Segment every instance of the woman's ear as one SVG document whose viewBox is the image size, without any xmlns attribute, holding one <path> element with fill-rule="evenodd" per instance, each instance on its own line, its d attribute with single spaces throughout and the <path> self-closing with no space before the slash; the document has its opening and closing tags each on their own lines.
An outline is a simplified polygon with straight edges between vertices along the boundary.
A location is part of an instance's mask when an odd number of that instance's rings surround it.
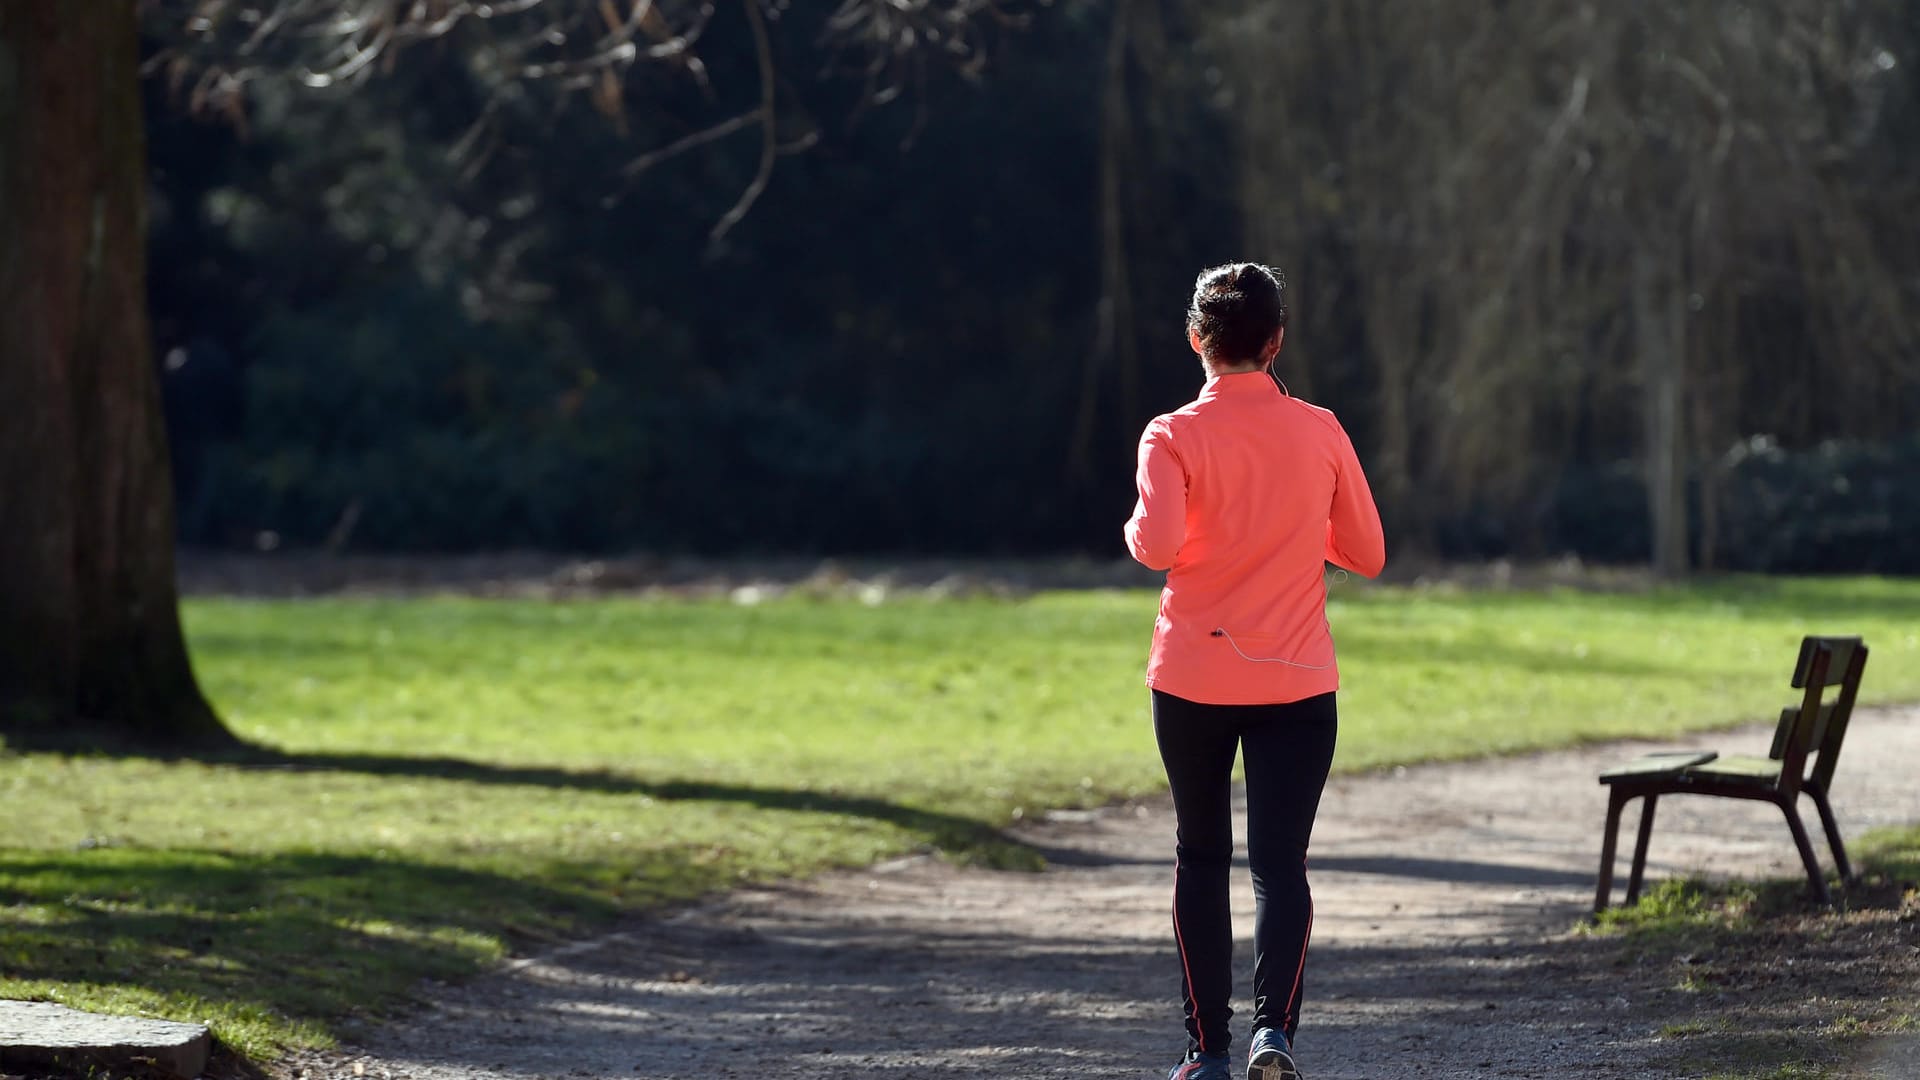
<svg viewBox="0 0 1920 1080">
<path fill-rule="evenodd" d="M 1202 342 L 1197 330 L 1189 328 L 1188 341 L 1193 352 L 1197 355 L 1204 357 L 1205 353 Z"/>
<path fill-rule="evenodd" d="M 1278 329 L 1270 341 L 1264 357 L 1265 363 L 1270 365 L 1277 356 L 1282 347 L 1285 335 L 1285 327 Z"/>
</svg>

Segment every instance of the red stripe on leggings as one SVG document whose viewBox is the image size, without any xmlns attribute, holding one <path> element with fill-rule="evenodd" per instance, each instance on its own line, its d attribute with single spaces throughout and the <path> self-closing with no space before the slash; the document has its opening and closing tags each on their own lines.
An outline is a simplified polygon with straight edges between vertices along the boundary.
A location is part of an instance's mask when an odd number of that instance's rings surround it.
<svg viewBox="0 0 1920 1080">
<path fill-rule="evenodd" d="M 1203 1053 L 1207 1052 L 1204 1036 L 1204 1025 L 1199 1018 L 1199 1007 L 1180 924 L 1178 908 L 1179 867 L 1176 862 L 1176 878 L 1172 908 L 1172 912 L 1177 948 L 1179 952 L 1186 984 L 1187 1000 L 1193 1011 L 1194 1026 L 1199 1033 L 1199 1050 Z"/>
<path fill-rule="evenodd" d="M 1298 1006 L 1304 972 L 1304 966 L 1313 923 L 1314 908 L 1311 894 L 1309 889 L 1308 900 L 1309 911 L 1306 932 L 1303 938 L 1302 948 L 1291 994 L 1282 1018 L 1283 1033 L 1290 1019 L 1297 1025 L 1296 1010 Z M 1303 874 L 1305 868 L 1303 860 Z"/>
</svg>

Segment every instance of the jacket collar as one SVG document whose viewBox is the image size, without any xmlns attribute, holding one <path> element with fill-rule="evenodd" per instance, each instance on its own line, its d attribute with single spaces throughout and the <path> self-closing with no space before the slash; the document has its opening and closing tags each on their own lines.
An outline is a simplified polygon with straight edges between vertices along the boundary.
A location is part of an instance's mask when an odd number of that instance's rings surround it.
<svg viewBox="0 0 1920 1080">
<path fill-rule="evenodd" d="M 1276 394 L 1279 390 L 1272 378 L 1266 371 L 1251 372 L 1220 375 L 1207 379 L 1201 390 L 1197 400 L 1209 400 L 1221 397 L 1243 397 L 1255 395 Z"/>
</svg>

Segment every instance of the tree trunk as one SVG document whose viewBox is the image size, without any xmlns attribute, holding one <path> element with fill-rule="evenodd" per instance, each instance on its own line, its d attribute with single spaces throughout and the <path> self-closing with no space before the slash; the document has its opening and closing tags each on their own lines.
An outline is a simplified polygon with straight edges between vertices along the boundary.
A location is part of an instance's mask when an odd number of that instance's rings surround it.
<svg viewBox="0 0 1920 1080">
<path fill-rule="evenodd" d="M 180 625 L 173 562 L 174 524 L 168 460 L 145 306 L 146 156 L 139 86 L 135 0 L 5 0 L 0 3 L 0 403 L 6 419 L 0 426 L 0 734 L 16 745 L 83 732 L 99 741 L 184 746 L 231 740 L 202 696 L 191 670 Z"/>
<path fill-rule="evenodd" d="M 1096 336 L 1083 361 L 1082 383 L 1068 460 L 1069 475 L 1079 483 L 1089 482 L 1094 472 L 1094 450 L 1103 372 L 1117 369 L 1124 375 L 1121 415 L 1132 418 L 1136 409 L 1130 381 L 1136 381 L 1132 316 L 1123 181 L 1129 162 L 1131 115 L 1127 107 L 1126 65 L 1131 43 L 1133 0 L 1114 0 L 1103 87 L 1098 201 L 1100 208 L 1102 296 L 1097 306 Z"/>
<path fill-rule="evenodd" d="M 1689 571 L 1685 455 L 1682 407 L 1684 384 L 1684 311 L 1677 279 L 1660 277 L 1652 254 L 1642 251 L 1635 253 L 1633 271 L 1635 342 L 1642 363 L 1646 437 L 1645 458 L 1651 534 L 1651 563 L 1657 576 L 1682 577 Z"/>
</svg>

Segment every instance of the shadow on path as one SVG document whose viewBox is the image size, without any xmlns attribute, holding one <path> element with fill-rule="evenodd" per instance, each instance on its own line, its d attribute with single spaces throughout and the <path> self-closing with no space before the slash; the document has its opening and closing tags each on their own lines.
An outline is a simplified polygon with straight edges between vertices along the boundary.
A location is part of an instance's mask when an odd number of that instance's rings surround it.
<svg viewBox="0 0 1920 1080">
<path fill-rule="evenodd" d="M 1377 875 L 1450 882 L 1502 885 L 1547 887 L 1566 886 L 1592 886 L 1593 874 L 1538 867 L 1495 863 L 1469 860 L 1378 856 L 1313 856 L 1310 863 L 1314 870 Z"/>
<path fill-rule="evenodd" d="M 911 936 L 803 910 L 737 924 L 736 913 L 720 913 L 678 926 L 645 926 L 600 945 L 462 988 L 443 1001 L 431 1025 L 387 1027 L 378 1052 L 383 1067 L 424 1080 L 517 1074 L 663 1078 L 688 1075 L 788 1077 L 833 1076 L 1041 1077 L 1106 1072 L 1146 1076 L 1175 1059 L 1181 1047 L 1177 959 L 1169 941 L 917 927 Z M 1307 979 L 1309 1020 L 1300 1037 L 1302 1061 L 1316 1078 L 1539 1076 L 1670 1077 L 1675 1055 L 1647 1042 L 1644 1009 L 1622 993 L 1664 1004 L 1675 995 L 1622 972 L 1611 940 L 1559 938 L 1504 946 L 1324 944 L 1315 948 Z M 1236 1005 L 1235 1050 L 1244 1052 L 1248 1004 Z M 1242 940 L 1236 966 L 1243 976 L 1251 959 Z M 1676 1021 L 1702 1012 L 1697 1003 L 1675 1011 Z"/>
</svg>

